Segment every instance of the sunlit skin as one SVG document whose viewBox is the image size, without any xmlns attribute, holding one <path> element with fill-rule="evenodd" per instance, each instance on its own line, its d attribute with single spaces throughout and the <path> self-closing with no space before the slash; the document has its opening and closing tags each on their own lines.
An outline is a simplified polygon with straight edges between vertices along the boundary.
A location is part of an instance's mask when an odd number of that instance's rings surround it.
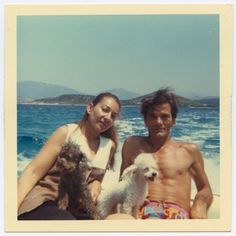
<svg viewBox="0 0 236 236">
<path fill-rule="evenodd" d="M 207 209 L 211 203 L 212 199 L 212 192 L 206 175 L 204 169 L 202 156 L 197 145 L 185 142 L 177 142 L 171 138 L 171 129 L 175 123 L 175 120 L 172 116 L 169 102 L 154 106 L 147 114 L 144 120 L 148 130 L 148 136 L 134 136 L 127 138 L 123 146 L 122 153 L 122 158 L 121 175 L 123 170 L 134 162 L 135 157 L 141 153 L 152 153 L 158 165 L 159 176 L 155 181 L 149 184 L 148 198 L 152 200 L 163 200 L 178 204 L 181 207 L 188 211 L 189 211 L 191 218 L 207 218 Z M 192 206 L 190 205 L 191 185 L 191 178 L 192 176 L 197 186 L 198 192 Z"/>
<path fill-rule="evenodd" d="M 91 102 L 87 107 L 87 111 L 89 115 L 89 117 L 85 126 L 83 130 L 82 131 L 87 139 L 92 155 L 95 155 L 97 150 L 99 146 L 99 135 L 113 126 L 115 121 L 119 116 L 120 111 L 120 107 L 114 99 L 109 97 L 104 97 L 95 107 Z"/>
<path fill-rule="evenodd" d="M 169 103 L 165 103 L 154 107 L 154 109 L 148 112 L 147 116 L 145 118 L 145 124 L 148 129 L 149 135 L 148 139 L 151 143 L 154 141 L 153 146 L 157 145 L 157 143 L 161 143 L 168 139 L 171 131 L 172 126 L 175 124 L 175 120 L 176 119 L 172 118 L 171 109 Z"/>
<path fill-rule="evenodd" d="M 88 122 L 92 125 L 94 129 L 93 132 L 101 133 L 108 129 L 114 125 L 114 121 L 119 117 L 120 108 L 116 101 L 112 98 L 108 97 L 107 98 L 103 98 L 95 107 L 91 102 L 87 107 L 87 111 L 90 116 Z"/>
</svg>

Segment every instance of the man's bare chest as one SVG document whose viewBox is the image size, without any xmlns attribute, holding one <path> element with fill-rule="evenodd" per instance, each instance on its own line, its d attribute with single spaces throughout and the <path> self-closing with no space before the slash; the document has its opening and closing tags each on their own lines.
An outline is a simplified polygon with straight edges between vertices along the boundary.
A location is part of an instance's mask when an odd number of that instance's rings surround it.
<svg viewBox="0 0 236 236">
<path fill-rule="evenodd" d="M 192 158 L 188 155 L 180 155 L 180 153 L 176 150 L 170 149 L 172 150 L 166 150 L 153 153 L 153 155 L 157 163 L 158 168 L 160 176 L 161 177 L 169 177 L 171 178 L 179 176 L 184 175 L 188 172 L 191 166 L 192 162 Z"/>
</svg>

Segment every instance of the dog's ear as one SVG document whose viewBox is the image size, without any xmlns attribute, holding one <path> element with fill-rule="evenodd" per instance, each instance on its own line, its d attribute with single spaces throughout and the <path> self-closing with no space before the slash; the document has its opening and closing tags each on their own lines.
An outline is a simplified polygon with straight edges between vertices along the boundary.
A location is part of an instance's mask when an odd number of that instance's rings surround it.
<svg viewBox="0 0 236 236">
<path fill-rule="evenodd" d="M 137 166 L 136 165 L 132 165 L 128 167 L 124 170 L 124 171 L 121 177 L 121 180 L 124 180 L 130 178 L 134 173 L 135 175 L 135 173 L 137 170 Z"/>
</svg>

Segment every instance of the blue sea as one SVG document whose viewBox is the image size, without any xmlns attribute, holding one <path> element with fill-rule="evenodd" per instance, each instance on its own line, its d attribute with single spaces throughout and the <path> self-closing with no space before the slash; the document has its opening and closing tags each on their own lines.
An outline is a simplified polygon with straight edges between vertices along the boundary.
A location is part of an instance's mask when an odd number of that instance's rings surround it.
<svg viewBox="0 0 236 236">
<path fill-rule="evenodd" d="M 18 104 L 17 109 L 17 126 L 18 130 L 17 137 L 17 146 L 18 174 L 19 176 L 24 168 L 29 162 L 35 156 L 49 136 L 56 128 L 64 124 L 71 123 L 75 121 L 80 120 L 83 115 L 85 110 L 85 106 L 65 105 L 40 105 Z M 175 140 L 191 142 L 198 144 L 203 155 L 207 174 L 214 193 L 218 195 L 220 190 L 219 181 L 220 166 L 219 113 L 219 108 L 196 108 L 184 107 L 181 108 L 177 118 L 176 123 L 172 131 L 172 135 Z M 123 107 L 120 119 L 116 122 L 119 138 L 119 144 L 116 156 L 116 168 L 119 169 L 120 161 L 120 152 L 124 139 L 131 135 L 146 135 L 147 131 L 144 124 L 142 116 L 140 115 L 139 108 L 135 106 L 130 106 L 126 107 Z"/>
</svg>

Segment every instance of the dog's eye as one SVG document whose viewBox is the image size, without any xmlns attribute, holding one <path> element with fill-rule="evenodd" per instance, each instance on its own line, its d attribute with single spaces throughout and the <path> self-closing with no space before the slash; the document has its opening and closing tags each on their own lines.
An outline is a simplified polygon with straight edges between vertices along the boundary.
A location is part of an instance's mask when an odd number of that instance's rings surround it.
<svg viewBox="0 0 236 236">
<path fill-rule="evenodd" d="M 144 172 L 148 172 L 149 170 L 149 168 L 147 166 L 145 169 L 144 167 Z"/>
</svg>

